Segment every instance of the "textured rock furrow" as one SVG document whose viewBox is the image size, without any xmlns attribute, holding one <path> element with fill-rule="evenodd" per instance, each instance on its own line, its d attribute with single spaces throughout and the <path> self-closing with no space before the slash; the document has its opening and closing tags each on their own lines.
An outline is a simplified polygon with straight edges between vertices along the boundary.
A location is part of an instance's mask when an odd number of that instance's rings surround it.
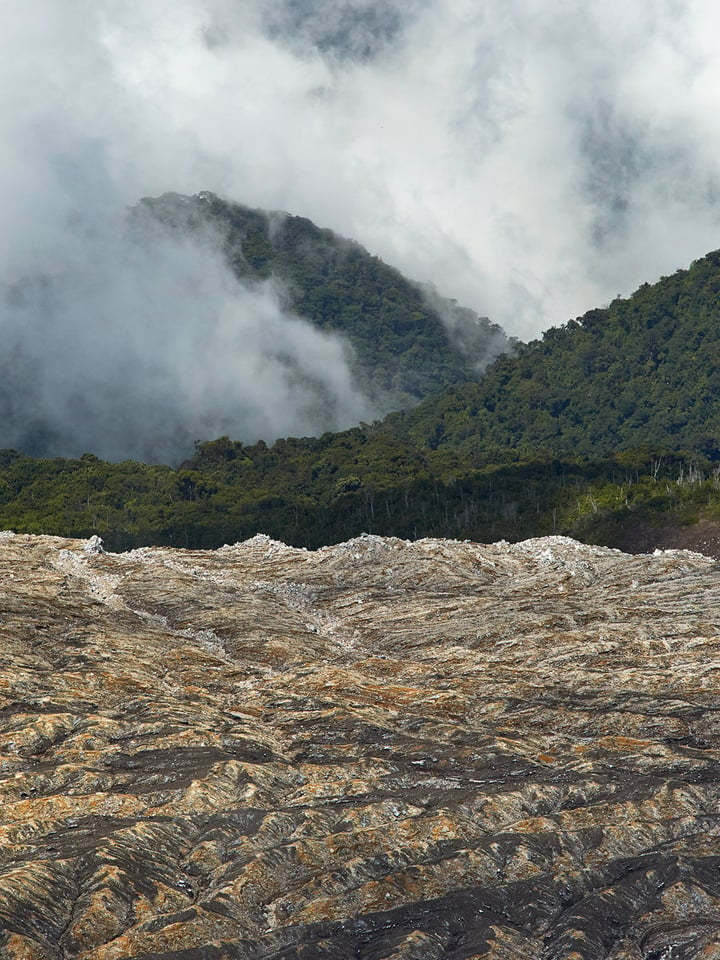
<svg viewBox="0 0 720 960">
<path fill-rule="evenodd" d="M 557 538 L 489 546 L 428 540 L 412 543 L 369 536 L 310 553 L 260 538 L 208 553 L 145 548 L 122 555 L 105 554 L 96 538 L 86 542 L 4 535 L 0 539 L 0 956 L 33 960 L 162 960 L 348 960 L 598 960 L 674 960 L 720 953 L 720 567 L 697 554 L 674 552 L 634 557 Z"/>
</svg>

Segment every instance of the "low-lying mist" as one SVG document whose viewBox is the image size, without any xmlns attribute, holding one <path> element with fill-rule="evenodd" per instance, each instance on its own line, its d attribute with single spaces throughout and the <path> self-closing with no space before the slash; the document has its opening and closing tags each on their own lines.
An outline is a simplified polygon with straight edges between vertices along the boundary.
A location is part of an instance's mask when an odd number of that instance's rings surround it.
<svg viewBox="0 0 720 960">
<path fill-rule="evenodd" d="M 246 442 L 341 429 L 373 416 L 369 403 L 352 380 L 350 347 L 341 338 L 323 333 L 303 319 L 287 314 L 272 283 L 245 288 L 230 272 L 212 238 L 182 237 L 144 226 L 123 215 L 93 216 L 85 222 L 79 215 L 68 220 L 62 242 L 37 264 L 35 271 L 3 276 L 0 310 L 0 446 L 39 456 L 78 456 L 87 451 L 110 460 L 130 459 L 174 463 L 193 453 L 193 442 L 226 434 Z"/>
</svg>

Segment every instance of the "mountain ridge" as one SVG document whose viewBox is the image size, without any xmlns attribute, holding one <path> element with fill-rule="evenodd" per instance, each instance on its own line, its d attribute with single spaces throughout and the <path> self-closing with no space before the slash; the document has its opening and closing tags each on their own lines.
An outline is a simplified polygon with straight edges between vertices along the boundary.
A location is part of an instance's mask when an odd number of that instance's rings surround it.
<svg viewBox="0 0 720 960">
<path fill-rule="evenodd" d="M 280 211 L 268 211 L 225 200 L 206 190 L 191 197 L 169 192 L 157 198 L 143 198 L 133 210 L 136 218 L 146 214 L 175 232 L 208 234 L 218 244 L 230 268 L 242 284 L 276 281 L 287 309 L 324 330 L 347 338 L 357 356 L 354 370 L 360 386 L 384 413 L 414 404 L 451 384 L 475 378 L 498 354 L 513 348 L 516 341 L 509 339 L 499 326 L 437 293 L 431 285 L 413 281 L 369 252 L 361 245 L 305 218 Z"/>
</svg>

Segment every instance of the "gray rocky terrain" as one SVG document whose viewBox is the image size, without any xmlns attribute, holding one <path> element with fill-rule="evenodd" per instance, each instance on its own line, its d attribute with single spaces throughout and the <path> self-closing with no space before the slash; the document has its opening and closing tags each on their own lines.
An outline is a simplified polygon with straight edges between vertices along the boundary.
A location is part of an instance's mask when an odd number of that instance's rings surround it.
<svg viewBox="0 0 720 960">
<path fill-rule="evenodd" d="M 98 541 L 75 541 L 0 533 L 0 956 L 28 960 L 149 958 L 171 960 L 481 960 L 678 960 L 720 957 L 720 564 L 684 550 L 634 556 L 558 538 L 488 546 L 438 540 L 410 542 L 368 536 L 309 553 L 260 537 L 209 553 L 149 548 L 118 555 L 104 553 Z"/>
</svg>

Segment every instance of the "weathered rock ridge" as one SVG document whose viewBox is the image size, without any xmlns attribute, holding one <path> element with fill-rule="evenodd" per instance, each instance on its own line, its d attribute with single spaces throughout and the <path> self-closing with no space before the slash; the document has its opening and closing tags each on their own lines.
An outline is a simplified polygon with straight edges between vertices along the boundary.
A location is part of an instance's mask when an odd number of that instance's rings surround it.
<svg viewBox="0 0 720 960">
<path fill-rule="evenodd" d="M 680 551 L 633 557 L 559 538 L 486 546 L 437 540 L 409 542 L 368 537 L 309 553 L 259 537 L 209 553 L 147 548 L 117 555 L 103 553 L 97 542 L 0 534 L 0 715 L 0 956 L 33 960 L 145 958 L 271 960 L 535 960 L 720 958 L 720 564 L 699 555 Z"/>
</svg>

